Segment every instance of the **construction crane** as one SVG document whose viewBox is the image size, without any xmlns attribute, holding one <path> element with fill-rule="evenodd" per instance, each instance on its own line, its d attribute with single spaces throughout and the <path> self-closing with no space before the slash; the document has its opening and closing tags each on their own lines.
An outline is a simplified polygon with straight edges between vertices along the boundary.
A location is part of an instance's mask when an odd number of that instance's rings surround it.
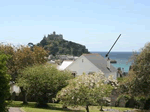
<svg viewBox="0 0 150 112">
<path fill-rule="evenodd" d="M 110 52 L 120 37 L 122 35 L 120 34 L 117 39 L 113 45 L 110 49 L 108 53 L 107 53 L 105 57 L 109 57 L 108 56 Z M 109 59 L 110 58 L 108 58 L 108 59 Z"/>
</svg>

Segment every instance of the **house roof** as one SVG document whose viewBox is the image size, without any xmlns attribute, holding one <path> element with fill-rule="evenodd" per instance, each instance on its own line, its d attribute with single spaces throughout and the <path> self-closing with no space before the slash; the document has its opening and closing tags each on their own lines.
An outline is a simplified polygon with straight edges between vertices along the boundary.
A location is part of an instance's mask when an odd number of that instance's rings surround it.
<svg viewBox="0 0 150 112">
<path fill-rule="evenodd" d="M 57 67 L 59 70 L 63 70 L 69 66 L 69 65 L 73 63 L 73 61 L 71 60 L 66 60 L 64 61 L 63 61 L 61 65 Z"/>
<path fill-rule="evenodd" d="M 118 70 L 110 64 L 110 69 L 107 68 L 107 61 L 104 59 L 105 58 L 98 54 L 83 54 L 83 56 L 84 56 L 92 63 L 104 73 L 108 73 L 115 72 Z"/>
</svg>

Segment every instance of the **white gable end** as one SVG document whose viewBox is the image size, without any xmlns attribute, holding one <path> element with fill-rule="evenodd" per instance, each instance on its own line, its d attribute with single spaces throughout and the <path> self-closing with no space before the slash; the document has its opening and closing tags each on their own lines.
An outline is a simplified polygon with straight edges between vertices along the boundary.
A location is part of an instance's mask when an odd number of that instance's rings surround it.
<svg viewBox="0 0 150 112">
<path fill-rule="evenodd" d="M 68 67 L 72 62 L 73 64 L 73 61 L 63 61 L 63 62 L 60 66 L 56 67 L 60 70 L 63 70 Z"/>
<path fill-rule="evenodd" d="M 80 57 L 74 62 L 69 66 L 65 69 L 67 70 L 71 70 L 70 71 L 78 73 L 75 75 L 82 75 L 83 73 L 83 72 L 87 74 L 93 72 L 98 72 L 101 70 L 98 68 L 93 64 L 86 58 L 82 55 L 81 57 Z"/>
</svg>

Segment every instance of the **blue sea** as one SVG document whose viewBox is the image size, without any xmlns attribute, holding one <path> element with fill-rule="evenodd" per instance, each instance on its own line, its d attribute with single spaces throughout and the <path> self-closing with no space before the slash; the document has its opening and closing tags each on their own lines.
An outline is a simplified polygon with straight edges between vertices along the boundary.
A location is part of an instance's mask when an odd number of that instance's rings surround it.
<svg viewBox="0 0 150 112">
<path fill-rule="evenodd" d="M 124 71 L 127 72 L 129 71 L 129 68 L 132 63 L 133 62 L 128 62 L 128 61 L 131 57 L 133 54 L 133 52 L 110 52 L 109 54 L 109 58 L 113 60 L 116 60 L 118 62 L 116 63 L 111 63 L 117 70 L 118 67 L 123 68 L 124 68 Z M 91 52 L 93 53 L 97 53 L 104 57 L 105 59 L 105 54 L 106 56 L 107 52 Z"/>
</svg>

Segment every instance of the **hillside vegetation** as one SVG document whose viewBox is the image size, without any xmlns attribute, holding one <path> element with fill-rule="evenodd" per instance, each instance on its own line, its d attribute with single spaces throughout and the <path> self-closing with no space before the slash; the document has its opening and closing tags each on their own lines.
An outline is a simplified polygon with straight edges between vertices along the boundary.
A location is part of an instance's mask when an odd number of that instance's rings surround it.
<svg viewBox="0 0 150 112">
<path fill-rule="evenodd" d="M 68 55 L 79 56 L 83 54 L 84 53 L 89 53 L 88 48 L 87 50 L 85 46 L 74 42 L 68 41 L 64 39 L 63 40 L 63 35 L 59 34 L 61 35 L 57 35 L 54 31 L 53 34 L 49 34 L 46 38 L 46 36 L 42 37 L 44 38 L 36 45 L 44 47 L 44 49 L 50 51 L 49 54 L 55 55 L 54 56 L 59 54 L 60 55 Z"/>
</svg>

